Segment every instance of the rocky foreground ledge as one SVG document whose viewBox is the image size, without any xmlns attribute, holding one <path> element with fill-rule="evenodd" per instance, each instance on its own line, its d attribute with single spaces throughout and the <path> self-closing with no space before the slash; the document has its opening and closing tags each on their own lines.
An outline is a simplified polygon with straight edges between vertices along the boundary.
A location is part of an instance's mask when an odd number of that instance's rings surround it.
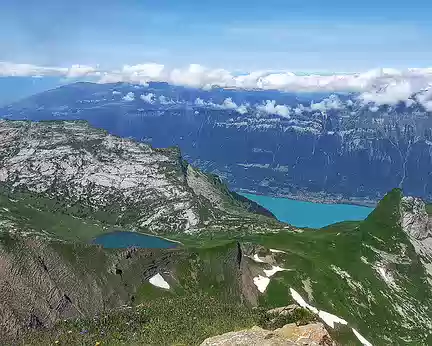
<svg viewBox="0 0 432 346">
<path fill-rule="evenodd" d="M 260 327 L 255 326 L 249 329 L 240 331 L 227 333 L 206 339 L 200 346 L 218 346 L 227 345 L 250 346 L 301 346 L 331 346 L 336 345 L 333 341 L 322 323 L 313 323 L 302 326 L 297 326 L 295 322 L 284 326 L 273 331 L 264 329 Z"/>
</svg>

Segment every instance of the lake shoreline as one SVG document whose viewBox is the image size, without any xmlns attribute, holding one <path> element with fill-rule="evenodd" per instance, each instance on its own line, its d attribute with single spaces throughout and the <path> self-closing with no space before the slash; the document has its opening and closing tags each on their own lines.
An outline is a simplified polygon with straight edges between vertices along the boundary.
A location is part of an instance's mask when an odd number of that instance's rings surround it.
<svg viewBox="0 0 432 346">
<path fill-rule="evenodd" d="M 177 243 L 183 246 L 185 245 L 181 242 L 177 240 L 175 240 L 161 236 L 149 233 L 140 232 L 136 231 L 130 231 L 132 232 L 154 237 L 162 239 L 170 242 Z"/>
<path fill-rule="evenodd" d="M 259 196 L 278 198 L 283 198 L 295 201 L 299 201 L 306 202 L 324 204 L 334 204 L 349 205 L 365 207 L 374 208 L 378 205 L 379 200 L 375 200 L 355 198 L 331 197 L 331 195 L 318 196 L 318 194 L 305 193 L 301 194 L 265 194 L 254 190 L 244 189 L 235 189 L 234 192 L 241 194 L 251 194 Z"/>
<path fill-rule="evenodd" d="M 317 229 L 340 222 L 347 221 L 363 221 L 373 210 L 373 208 L 362 205 L 335 203 L 316 203 L 306 200 L 302 200 L 247 193 L 240 194 L 267 209 L 280 221 L 299 228 L 313 228 Z"/>
<path fill-rule="evenodd" d="M 171 239 L 161 236 L 153 234 L 136 231 L 113 230 L 105 233 L 100 234 L 91 240 L 90 243 L 93 245 L 102 245 L 103 247 L 107 247 L 103 243 L 99 243 L 101 239 L 111 237 L 118 235 L 128 235 L 141 236 L 160 240 L 169 243 L 173 244 L 173 246 L 165 247 L 161 247 L 163 248 L 177 248 L 184 245 L 183 243 L 177 240 Z M 152 247 L 141 246 L 135 245 L 131 245 L 130 247 L 145 248 L 150 248 L 148 249 L 154 248 Z M 130 246 L 122 246 L 121 248 L 129 247 Z M 160 248 L 160 247 L 153 247 L 155 248 Z"/>
</svg>

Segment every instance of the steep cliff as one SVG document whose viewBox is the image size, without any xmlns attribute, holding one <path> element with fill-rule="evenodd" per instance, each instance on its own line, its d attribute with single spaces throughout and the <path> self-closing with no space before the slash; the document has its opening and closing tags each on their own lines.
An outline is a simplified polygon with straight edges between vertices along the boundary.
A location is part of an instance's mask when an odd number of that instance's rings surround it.
<svg viewBox="0 0 432 346">
<path fill-rule="evenodd" d="M 48 330 L 63 320 L 86 319 L 103 314 L 109 314 L 114 310 L 124 305 L 130 306 L 149 303 L 164 294 L 181 299 L 193 299 L 194 295 L 205 294 L 202 298 L 211 297 L 222 304 L 250 306 L 256 303 L 258 292 L 252 281 L 247 262 L 238 260 L 238 247 L 236 243 L 213 247 L 211 251 L 186 249 L 136 249 L 108 250 L 95 246 L 51 241 L 29 237 L 12 236 L 3 232 L 0 236 L 0 343 L 13 340 L 17 341 L 28 333 Z M 161 282 L 165 282 L 168 287 L 160 288 Z M 152 281 L 156 277 L 160 279 Z"/>
</svg>

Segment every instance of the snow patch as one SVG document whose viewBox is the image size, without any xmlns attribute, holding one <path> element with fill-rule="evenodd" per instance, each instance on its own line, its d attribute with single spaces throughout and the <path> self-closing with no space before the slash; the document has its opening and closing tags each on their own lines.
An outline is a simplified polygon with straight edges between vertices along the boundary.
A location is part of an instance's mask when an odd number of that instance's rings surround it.
<svg viewBox="0 0 432 346">
<path fill-rule="evenodd" d="M 149 282 L 153 285 L 161 288 L 168 289 L 170 288 L 169 284 L 165 281 L 163 277 L 158 273 L 149 279 Z"/>
<path fill-rule="evenodd" d="M 319 310 L 314 307 L 310 305 L 301 297 L 299 293 L 297 293 L 294 289 L 290 288 L 290 290 L 292 297 L 300 306 L 308 309 L 316 314 L 318 314 Z"/>
<path fill-rule="evenodd" d="M 320 319 L 324 321 L 326 324 L 332 328 L 335 328 L 335 323 L 344 325 L 348 325 L 347 321 L 337 316 L 322 310 L 319 310 L 314 307 L 310 305 L 291 287 L 290 290 L 292 297 L 301 307 L 306 308 L 318 315 Z M 373 346 L 353 328 L 351 329 L 361 343 L 366 346 Z"/>
<path fill-rule="evenodd" d="M 334 315 L 322 310 L 320 310 L 318 315 L 326 324 L 332 328 L 334 328 L 334 324 L 337 323 L 345 325 L 349 324 L 348 323 L 348 322 L 341 318 L 335 315 Z"/>
<path fill-rule="evenodd" d="M 270 249 L 270 252 L 275 253 L 287 253 L 285 251 L 274 249 Z"/>
<path fill-rule="evenodd" d="M 272 269 L 268 270 L 263 270 L 266 276 L 269 277 L 273 276 L 276 273 L 282 271 L 288 270 L 289 269 L 282 268 L 278 266 L 272 266 Z"/>
<path fill-rule="evenodd" d="M 258 277 L 254 277 L 253 280 L 254 284 L 257 286 L 258 290 L 262 293 L 264 293 L 267 287 L 270 282 L 270 278 L 259 275 Z"/>
<path fill-rule="evenodd" d="M 265 263 L 264 261 L 259 258 L 257 254 L 254 254 L 253 259 L 255 262 L 261 263 Z"/>
<path fill-rule="evenodd" d="M 356 329 L 352 328 L 352 330 L 355 335 L 362 344 L 366 346 L 372 346 L 372 344 L 361 335 Z"/>
</svg>

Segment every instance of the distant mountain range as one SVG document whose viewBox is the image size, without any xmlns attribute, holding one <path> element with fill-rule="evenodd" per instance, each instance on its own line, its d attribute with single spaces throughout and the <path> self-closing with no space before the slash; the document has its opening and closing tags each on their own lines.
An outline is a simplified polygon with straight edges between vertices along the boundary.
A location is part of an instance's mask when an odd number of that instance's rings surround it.
<svg viewBox="0 0 432 346">
<path fill-rule="evenodd" d="M 114 134 L 152 143 L 156 147 L 179 146 L 184 157 L 192 164 L 208 172 L 218 174 L 236 191 L 292 197 L 307 200 L 341 201 L 364 204 L 373 204 L 392 188 L 399 187 L 407 194 L 432 200 L 432 114 L 429 110 L 429 90 L 425 89 L 403 102 L 393 103 L 380 96 L 386 90 L 379 90 L 368 96 L 353 93 L 323 94 L 298 94 L 267 90 L 234 90 L 215 88 L 206 90 L 175 86 L 164 83 L 152 83 L 148 85 L 75 83 L 35 95 L 0 109 L 0 116 L 7 119 L 51 120 L 58 119 L 74 120 L 83 119 Z"/>
</svg>

